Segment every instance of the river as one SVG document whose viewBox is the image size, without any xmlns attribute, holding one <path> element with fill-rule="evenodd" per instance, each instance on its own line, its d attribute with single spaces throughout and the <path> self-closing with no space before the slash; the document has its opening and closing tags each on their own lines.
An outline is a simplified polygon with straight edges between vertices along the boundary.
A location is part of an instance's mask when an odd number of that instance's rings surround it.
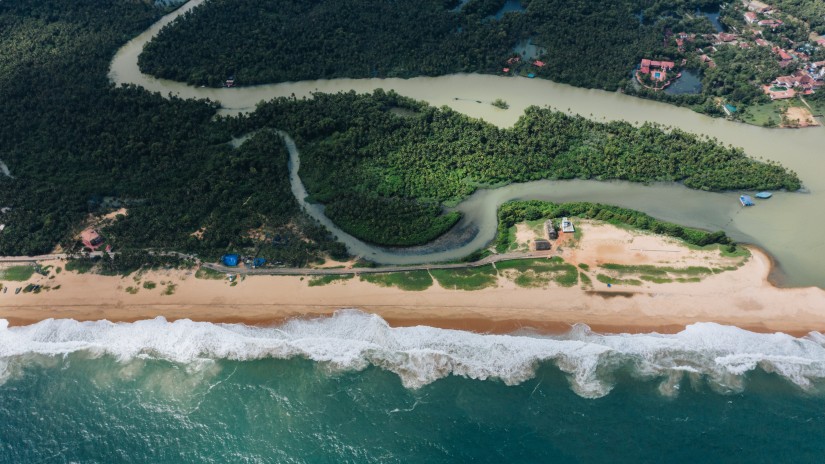
<svg viewBox="0 0 825 464">
<path fill-rule="evenodd" d="M 386 264 L 404 264 L 461 257 L 482 246 L 495 236 L 495 207 L 502 202 L 517 198 L 561 201 L 597 201 L 640 210 L 659 218 L 690 226 L 726 230 L 734 239 L 760 245 L 773 255 L 778 264 L 774 279 L 783 286 L 825 286 L 825 223 L 825 130 L 818 128 L 795 130 L 762 128 L 704 116 L 687 109 L 610 92 L 578 88 L 545 80 L 485 75 L 465 74 L 407 79 L 343 79 L 308 81 L 226 89 L 200 88 L 141 74 L 137 65 L 137 59 L 145 44 L 176 17 L 204 2 L 193 0 L 168 15 L 122 47 L 113 59 L 109 75 L 113 82 L 135 84 L 164 95 L 172 94 L 185 98 L 208 98 L 221 104 L 223 114 L 234 114 L 253 110 L 258 102 L 280 96 L 309 96 L 312 92 L 369 91 L 382 88 L 438 106 L 446 105 L 457 111 L 503 127 L 511 126 L 529 105 L 547 106 L 599 120 L 651 121 L 716 138 L 723 143 L 741 147 L 753 157 L 779 162 L 798 173 L 809 193 L 776 193 L 773 198 L 748 209 L 739 208 L 737 198 L 740 192 L 712 193 L 690 190 L 675 184 L 646 186 L 624 182 L 573 181 L 560 182 L 542 181 L 510 185 L 499 189 L 478 191 L 455 208 L 465 214 L 459 225 L 460 230 L 477 230 L 477 234 L 460 246 L 443 249 L 430 246 L 423 255 L 421 250 L 386 250 L 363 243 L 332 227 L 333 231 L 353 252 Z M 503 98 L 511 106 L 506 111 L 488 104 L 497 98 Z M 308 208 L 313 217 L 324 217 L 321 208 Z"/>
</svg>

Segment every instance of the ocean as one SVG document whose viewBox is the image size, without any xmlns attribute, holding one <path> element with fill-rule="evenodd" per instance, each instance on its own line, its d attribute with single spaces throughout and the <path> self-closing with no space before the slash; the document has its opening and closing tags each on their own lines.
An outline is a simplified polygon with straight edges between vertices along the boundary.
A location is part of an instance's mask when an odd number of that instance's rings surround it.
<svg viewBox="0 0 825 464">
<path fill-rule="evenodd" d="M 349 309 L 326 319 L 290 322 L 274 329 L 158 319 L 127 323 L 46 320 L 30 326 L 12 327 L 0 319 L 0 463 L 180 463 L 276 463 L 653 462 L 823 462 L 825 443 L 825 337 L 815 332 L 801 339 L 781 334 L 758 334 L 710 323 L 695 324 L 674 335 L 599 335 L 580 325 L 564 335 L 546 336 L 525 332 L 509 335 L 483 335 L 427 327 L 391 328 L 378 317 Z"/>
</svg>

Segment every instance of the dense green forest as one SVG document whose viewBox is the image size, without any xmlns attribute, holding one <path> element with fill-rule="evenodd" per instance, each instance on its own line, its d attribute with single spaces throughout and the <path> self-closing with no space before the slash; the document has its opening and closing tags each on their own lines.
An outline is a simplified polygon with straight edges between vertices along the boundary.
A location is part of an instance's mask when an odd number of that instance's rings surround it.
<svg viewBox="0 0 825 464">
<path fill-rule="evenodd" d="M 36 254 L 50 252 L 58 242 L 71 251 L 80 229 L 102 215 L 126 206 L 129 214 L 119 217 L 101 232 L 117 250 L 136 248 L 173 249 L 213 257 L 228 250 L 261 249 L 261 254 L 274 260 L 299 265 L 324 254 L 345 255 L 343 247 L 301 212 L 289 189 L 286 152 L 279 137 L 263 132 L 237 150 L 227 143 L 231 138 L 228 123 L 213 120 L 216 109 L 210 102 L 170 99 L 135 88 L 114 88 L 105 75 L 116 48 L 152 23 L 164 12 L 148 3 L 123 0 L 7 0 L 0 4 L 0 158 L 14 177 L 0 176 L 0 206 L 12 208 L 0 218 L 6 227 L 0 234 L 0 255 Z M 264 239 L 252 239 L 251 229 L 263 229 Z"/>
<path fill-rule="evenodd" d="M 454 218 L 439 216 L 440 208 L 431 207 L 433 203 L 456 203 L 481 186 L 544 179 L 618 179 L 636 182 L 677 181 L 695 189 L 722 190 L 751 188 L 796 190 L 801 187 L 798 177 L 775 164 L 760 163 L 747 157 L 740 149 L 727 148 L 714 141 L 680 131 L 647 124 L 637 128 L 626 122 L 598 123 L 579 116 L 571 116 L 549 109 L 530 107 L 512 129 L 502 129 L 444 108 L 437 109 L 390 92 L 378 91 L 370 95 L 350 93 L 317 94 L 311 99 L 280 98 L 260 105 L 253 114 L 238 122 L 247 131 L 269 127 L 282 128 L 293 135 L 301 151 L 301 176 L 313 200 L 326 205 L 330 216 L 346 231 L 365 240 L 384 245 L 423 243 L 439 235 Z M 395 231 L 389 238 L 384 229 Z"/>
<path fill-rule="evenodd" d="M 662 58 L 667 45 L 662 41 L 667 30 L 713 31 L 708 19 L 685 16 L 698 8 L 718 8 L 719 0 L 619 0 L 608 2 L 597 0 L 522 0 L 524 11 L 495 16 L 506 0 L 471 0 L 459 8 L 458 0 L 399 0 L 391 2 L 371 0 L 209 0 L 162 30 L 158 37 L 147 45 L 138 62 L 144 73 L 200 85 L 220 86 L 228 76 L 234 76 L 239 85 L 338 77 L 396 77 L 429 76 L 460 72 L 500 73 L 504 65 L 512 68 L 512 73 L 531 73 L 563 83 L 614 90 L 623 87 L 640 58 Z M 547 66 L 537 68 L 528 63 L 506 65 L 506 59 L 517 55 L 517 45 L 529 40 L 539 49 L 539 57 Z"/>
<path fill-rule="evenodd" d="M 114 87 L 105 76 L 115 49 L 160 16 L 164 10 L 148 3 L 120 0 L 6 0 L 0 6 L 0 157 L 12 176 L 0 175 L 0 204 L 4 229 L 0 234 L 0 255 L 49 253 L 58 242 L 66 250 L 77 250 L 77 233 L 88 225 L 98 225 L 107 241 L 118 250 L 178 250 L 210 259 L 232 250 L 292 265 L 302 265 L 325 256 L 346 257 L 344 246 L 301 211 L 289 188 L 286 149 L 272 127 L 289 131 L 303 151 L 301 175 L 314 201 L 325 204 L 328 215 L 346 230 L 366 240 L 385 245 L 409 245 L 428 241 L 452 227 L 459 215 L 445 214 L 442 205 L 457 202 L 481 186 L 546 178 L 624 179 L 637 182 L 680 181 L 691 187 L 711 190 L 745 188 L 799 188 L 799 178 L 777 166 L 750 161 L 741 151 L 681 132 L 648 125 L 638 128 L 619 122 L 602 124 L 540 108 L 530 108 L 513 129 L 504 130 L 446 109 L 437 109 L 392 93 L 319 95 L 305 100 L 282 98 L 261 105 L 254 114 L 237 118 L 217 118 L 215 103 L 164 97 L 135 87 Z M 496 10 L 498 3 L 474 1 L 463 7 L 482 16 Z M 255 134 L 238 147 L 228 142 L 242 134 Z M 102 216 L 121 209 L 127 211 L 102 222 Z"/>
<path fill-rule="evenodd" d="M 809 24 L 810 28 L 822 35 L 825 35 L 825 3 L 821 0 L 772 0 L 768 3 L 784 12 L 789 14 Z"/>
</svg>

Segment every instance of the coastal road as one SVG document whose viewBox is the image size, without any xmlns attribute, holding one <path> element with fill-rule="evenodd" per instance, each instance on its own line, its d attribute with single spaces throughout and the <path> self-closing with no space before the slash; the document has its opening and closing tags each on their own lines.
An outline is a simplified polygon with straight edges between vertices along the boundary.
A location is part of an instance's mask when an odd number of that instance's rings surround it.
<svg viewBox="0 0 825 464">
<path fill-rule="evenodd" d="M 504 261 L 537 258 L 549 258 L 557 254 L 553 249 L 544 251 L 514 252 L 490 255 L 478 261 L 458 263 L 444 263 L 371 267 L 337 268 L 298 268 L 294 267 L 272 268 L 229 267 L 216 263 L 201 263 L 202 267 L 225 273 L 251 275 L 304 275 L 308 276 L 319 275 L 352 275 L 374 273 L 387 273 L 442 269 L 462 269 L 479 267 Z M 0 263 L 35 263 L 45 261 L 72 259 L 73 255 L 65 254 L 49 254 L 34 256 L 10 256 L 0 257 Z M 194 256 L 171 252 L 166 254 L 172 254 L 185 258 L 197 260 Z M 102 257 L 105 252 L 99 251 L 87 254 L 88 257 Z"/>
<path fill-rule="evenodd" d="M 404 265 L 373 267 L 336 268 L 258 268 L 254 269 L 245 267 L 228 267 L 214 263 L 205 263 L 201 266 L 217 271 L 235 274 L 256 275 L 352 275 L 374 273 L 384 273 L 405 272 L 423 270 L 446 269 L 462 269 L 479 267 L 504 261 L 535 258 L 550 258 L 557 253 L 553 250 L 546 251 L 514 252 L 490 255 L 478 261 L 461 263 L 447 263 Z"/>
</svg>

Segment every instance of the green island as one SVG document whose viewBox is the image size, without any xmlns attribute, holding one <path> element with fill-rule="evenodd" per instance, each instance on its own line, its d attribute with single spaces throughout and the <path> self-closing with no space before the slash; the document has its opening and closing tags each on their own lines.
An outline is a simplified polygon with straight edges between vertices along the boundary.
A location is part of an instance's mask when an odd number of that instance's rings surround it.
<svg viewBox="0 0 825 464">
<path fill-rule="evenodd" d="M 525 0 L 518 2 L 502 0 L 443 0 L 380 2 L 361 0 L 303 2 L 299 1 L 208 0 L 163 29 L 139 57 L 140 70 L 154 76 L 215 87 L 348 77 L 353 78 L 434 76 L 466 72 L 542 78 L 581 87 L 614 90 L 684 106 L 706 114 L 728 117 L 756 125 L 795 127 L 816 123 L 773 107 L 772 101 L 786 98 L 796 108 L 817 115 L 823 115 L 821 86 L 825 57 L 825 7 L 820 0 L 780 0 L 766 3 L 710 0 L 649 0 L 595 1 Z M 776 93 L 768 90 L 776 83 L 795 92 Z M 771 117 L 758 116 L 768 110 Z"/>
<path fill-rule="evenodd" d="M 442 214 L 441 204 L 456 204 L 480 187 L 543 179 L 615 179 L 636 182 L 682 182 L 690 188 L 715 191 L 752 188 L 799 190 L 799 177 L 775 164 L 761 163 L 747 157 L 742 150 L 726 147 L 712 140 L 652 124 L 637 127 L 625 122 L 600 123 L 546 108 L 530 107 L 512 129 L 503 129 L 444 108 L 435 108 L 381 89 L 371 94 L 317 94 L 311 99 L 281 98 L 259 105 L 256 111 L 242 121 L 245 131 L 277 126 L 293 135 L 301 151 L 301 176 L 313 201 L 326 205 L 325 213 L 345 231 L 367 242 L 390 246 L 424 244 L 441 235 L 459 219 L 456 212 Z M 403 117 L 393 110 L 404 109 Z"/>
</svg>

